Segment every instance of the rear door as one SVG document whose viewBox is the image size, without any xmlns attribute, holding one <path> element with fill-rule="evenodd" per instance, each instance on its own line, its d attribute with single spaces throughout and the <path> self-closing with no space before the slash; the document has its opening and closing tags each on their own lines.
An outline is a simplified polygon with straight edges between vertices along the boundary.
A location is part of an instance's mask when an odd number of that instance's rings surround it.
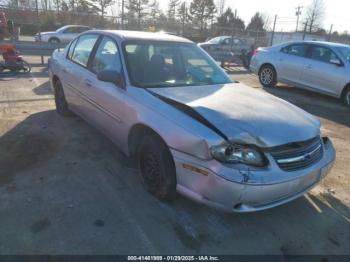
<svg viewBox="0 0 350 262">
<path fill-rule="evenodd" d="M 76 40 L 72 44 L 67 56 L 67 63 L 66 67 L 62 69 L 65 80 L 65 87 L 71 94 L 71 101 L 67 102 L 71 104 L 83 115 L 90 113 L 89 112 L 90 105 L 86 102 L 86 92 L 87 90 L 84 82 L 89 72 L 87 68 L 89 63 L 90 57 L 99 38 L 99 34 L 86 34 L 81 36 Z"/>
<path fill-rule="evenodd" d="M 78 34 L 77 31 L 77 27 L 72 27 L 74 26 L 70 27 L 69 27 L 64 30 L 60 35 L 60 41 L 64 43 L 67 43 L 74 39 Z"/>
<path fill-rule="evenodd" d="M 301 76 L 304 65 L 306 61 L 306 54 L 308 45 L 304 43 L 297 43 L 295 44 L 291 44 L 282 48 L 277 56 L 276 67 L 279 80 L 284 81 L 290 82 L 295 84 L 299 84 L 301 80 Z"/>
<path fill-rule="evenodd" d="M 302 77 L 302 83 L 313 89 L 329 94 L 333 95 L 337 95 L 339 92 L 339 83 L 342 76 L 345 72 L 344 66 L 335 65 L 335 64 L 330 62 L 333 60 L 341 61 L 339 57 L 335 53 L 335 52 L 326 46 L 311 44 L 307 55 L 307 59 L 304 65 Z"/>
</svg>

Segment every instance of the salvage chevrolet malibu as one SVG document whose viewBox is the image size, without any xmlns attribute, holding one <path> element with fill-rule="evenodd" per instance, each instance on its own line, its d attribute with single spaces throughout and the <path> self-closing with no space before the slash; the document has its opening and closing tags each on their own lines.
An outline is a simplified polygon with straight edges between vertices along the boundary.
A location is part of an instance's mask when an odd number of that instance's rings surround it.
<svg viewBox="0 0 350 262">
<path fill-rule="evenodd" d="M 50 79 L 54 91 L 57 112 L 64 116 L 74 112 L 96 127 L 114 142 L 126 155 L 137 157 L 141 180 L 147 190 L 162 200 L 174 199 L 177 192 L 192 199 L 216 208 L 232 212 L 246 212 L 262 210 L 282 204 L 301 196 L 317 184 L 330 170 L 335 159 L 335 151 L 330 140 L 320 135 L 320 122 L 311 115 L 283 100 L 231 80 L 228 76 L 204 51 L 189 40 L 165 34 L 122 31 L 95 31 L 83 33 L 68 45 L 64 51 L 55 51 L 49 62 Z"/>
</svg>

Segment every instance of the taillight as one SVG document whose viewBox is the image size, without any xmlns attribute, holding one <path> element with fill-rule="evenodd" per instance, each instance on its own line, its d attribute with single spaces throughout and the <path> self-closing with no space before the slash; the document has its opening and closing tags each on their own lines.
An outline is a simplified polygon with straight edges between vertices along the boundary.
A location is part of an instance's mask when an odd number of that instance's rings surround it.
<svg viewBox="0 0 350 262">
<path fill-rule="evenodd" d="M 260 48 L 257 48 L 253 51 L 252 56 L 253 56 L 257 54 L 260 50 Z"/>
</svg>

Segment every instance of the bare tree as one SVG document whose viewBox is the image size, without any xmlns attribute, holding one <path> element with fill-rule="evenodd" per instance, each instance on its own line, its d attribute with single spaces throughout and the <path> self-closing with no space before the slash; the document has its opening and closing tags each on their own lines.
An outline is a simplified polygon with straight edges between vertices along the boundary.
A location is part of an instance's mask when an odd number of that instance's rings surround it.
<svg viewBox="0 0 350 262">
<path fill-rule="evenodd" d="M 94 2 L 97 4 L 100 9 L 101 13 L 101 15 L 102 19 L 103 19 L 106 13 L 107 8 L 113 5 L 114 4 L 114 0 L 95 0 Z"/>
<path fill-rule="evenodd" d="M 175 20 L 177 14 L 176 13 L 177 8 L 180 4 L 180 0 L 169 0 L 168 7 L 168 12 L 167 10 L 168 15 L 168 19 L 173 20 Z"/>
<path fill-rule="evenodd" d="M 127 17 L 128 15 L 128 23 L 133 22 L 129 20 L 132 20 L 136 18 L 136 20 L 138 29 L 141 30 L 141 24 L 143 19 L 148 15 L 149 10 L 149 0 L 129 0 L 126 6 L 126 7 L 128 11 Z"/>
<path fill-rule="evenodd" d="M 214 18 L 217 11 L 213 0 L 193 0 L 190 5 L 189 14 L 190 12 L 190 18 L 192 22 L 196 25 L 199 25 L 200 30 L 202 31 L 207 28 L 207 23 L 213 19 Z"/>
<path fill-rule="evenodd" d="M 312 0 L 311 4 L 307 7 L 305 19 L 308 26 L 308 30 L 310 34 L 311 33 L 318 30 L 322 25 L 325 13 L 325 8 L 324 1 L 322 0 Z"/>
<path fill-rule="evenodd" d="M 226 1 L 227 0 L 217 0 L 216 2 L 218 14 L 219 16 L 223 15 L 225 9 Z"/>
<path fill-rule="evenodd" d="M 149 14 L 152 22 L 154 25 L 157 21 L 157 20 L 161 13 L 161 10 L 160 9 L 158 0 L 154 0 L 150 3 L 149 8 L 150 6 L 150 14 Z"/>
</svg>

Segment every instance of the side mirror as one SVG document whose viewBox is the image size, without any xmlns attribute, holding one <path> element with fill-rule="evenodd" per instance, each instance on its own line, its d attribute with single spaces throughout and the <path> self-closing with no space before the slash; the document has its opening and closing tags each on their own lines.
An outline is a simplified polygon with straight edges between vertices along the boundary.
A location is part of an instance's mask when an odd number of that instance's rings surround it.
<svg viewBox="0 0 350 262">
<path fill-rule="evenodd" d="M 338 66 L 343 66 L 343 63 L 338 59 L 332 59 L 331 58 L 330 63 Z"/>
<path fill-rule="evenodd" d="M 97 74 L 97 79 L 104 82 L 109 82 L 114 84 L 117 86 L 121 87 L 123 84 L 122 78 L 121 74 L 117 71 L 111 70 L 103 70 Z"/>
</svg>

